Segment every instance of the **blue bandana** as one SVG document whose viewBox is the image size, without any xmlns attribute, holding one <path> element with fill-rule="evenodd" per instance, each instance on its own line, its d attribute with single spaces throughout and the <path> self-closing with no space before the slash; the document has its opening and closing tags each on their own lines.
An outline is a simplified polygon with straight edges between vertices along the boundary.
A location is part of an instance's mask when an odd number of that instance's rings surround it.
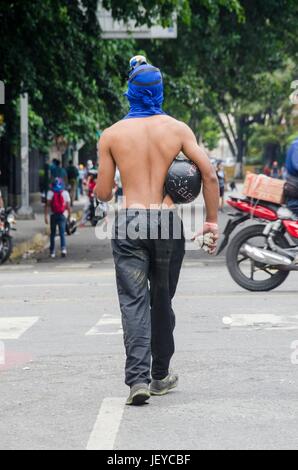
<svg viewBox="0 0 298 470">
<path fill-rule="evenodd" d="M 149 65 L 143 65 L 136 68 L 130 75 L 128 85 L 128 90 L 125 94 L 130 104 L 130 112 L 124 119 L 140 118 L 144 118 L 156 115 L 165 115 L 162 106 L 164 99 L 164 91 L 162 74 L 159 69 Z"/>
<path fill-rule="evenodd" d="M 52 185 L 52 191 L 55 192 L 62 192 L 65 188 L 63 180 L 60 178 L 56 178 L 53 184 Z"/>
</svg>

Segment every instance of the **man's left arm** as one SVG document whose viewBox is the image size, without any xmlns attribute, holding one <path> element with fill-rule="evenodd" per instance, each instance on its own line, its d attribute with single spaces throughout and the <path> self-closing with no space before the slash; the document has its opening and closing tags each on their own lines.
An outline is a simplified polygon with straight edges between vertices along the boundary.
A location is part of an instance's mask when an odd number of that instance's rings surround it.
<svg viewBox="0 0 298 470">
<path fill-rule="evenodd" d="M 113 197 L 113 192 L 115 177 L 116 169 L 116 165 L 111 152 L 110 145 L 110 140 L 109 131 L 105 131 L 102 135 L 99 142 L 99 155 L 100 161 L 99 166 L 99 170 L 96 187 L 95 189 L 95 193 L 99 200 L 106 202 L 110 201 Z"/>
</svg>

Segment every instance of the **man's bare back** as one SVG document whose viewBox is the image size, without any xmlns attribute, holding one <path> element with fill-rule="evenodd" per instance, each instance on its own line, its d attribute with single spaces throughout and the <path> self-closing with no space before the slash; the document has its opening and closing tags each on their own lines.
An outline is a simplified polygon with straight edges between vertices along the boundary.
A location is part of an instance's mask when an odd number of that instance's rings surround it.
<svg viewBox="0 0 298 470">
<path fill-rule="evenodd" d="M 111 153 L 118 168 L 119 168 L 122 179 L 126 207 L 136 206 L 140 206 L 148 208 L 153 205 L 158 205 L 162 204 L 164 198 L 163 192 L 166 176 L 169 168 L 181 149 L 181 141 L 178 130 L 179 124 L 172 118 L 165 116 L 154 116 L 149 118 L 125 120 L 118 123 L 107 132 L 107 138 L 109 135 Z"/>
<path fill-rule="evenodd" d="M 203 177 L 206 202 L 209 207 L 210 222 L 217 220 L 217 178 L 208 158 L 198 145 L 194 135 L 188 126 L 168 116 L 160 115 L 147 118 L 130 119 L 121 121 L 105 131 L 100 140 L 100 168 L 96 191 L 100 200 L 110 200 L 112 196 L 111 192 L 116 166 L 119 168 L 122 180 L 125 199 L 125 207 L 136 207 L 149 208 L 153 206 L 172 205 L 172 200 L 168 197 L 164 198 L 164 185 L 168 171 L 172 163 L 181 151 L 200 168 Z"/>
</svg>

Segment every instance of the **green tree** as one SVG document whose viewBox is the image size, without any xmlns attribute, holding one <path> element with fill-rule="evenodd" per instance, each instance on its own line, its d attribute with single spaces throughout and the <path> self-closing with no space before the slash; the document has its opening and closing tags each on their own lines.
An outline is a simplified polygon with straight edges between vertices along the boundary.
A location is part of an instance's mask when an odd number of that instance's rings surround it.
<svg viewBox="0 0 298 470">
<path fill-rule="evenodd" d="M 0 78 L 5 81 L 7 105 L 4 110 L 7 133 L 10 141 L 14 130 L 15 118 L 15 110 L 11 105 L 21 92 L 25 91 L 29 92 L 33 111 L 43 124 L 49 136 L 65 132 L 71 134 L 80 133 L 92 135 L 96 121 L 103 127 L 122 115 L 124 102 L 119 94 L 119 90 L 124 83 L 127 70 L 128 59 L 135 52 L 134 41 L 101 41 L 97 14 L 98 0 L 46 0 L 42 2 L 35 0 L 0 0 L 0 16 L 2 37 L 0 44 L 0 52 L 2 59 L 0 69 Z M 103 5 L 111 10 L 116 19 L 135 19 L 139 24 L 157 22 L 166 24 L 172 21 L 173 13 L 178 13 L 184 23 L 190 22 L 191 12 L 189 0 L 165 0 L 158 2 L 151 0 L 131 0 L 124 2 L 120 0 L 104 0 Z M 214 15 L 219 5 L 226 5 L 229 10 L 235 9 L 240 12 L 239 0 L 199 0 L 198 4 L 205 5 L 210 15 Z"/>
</svg>

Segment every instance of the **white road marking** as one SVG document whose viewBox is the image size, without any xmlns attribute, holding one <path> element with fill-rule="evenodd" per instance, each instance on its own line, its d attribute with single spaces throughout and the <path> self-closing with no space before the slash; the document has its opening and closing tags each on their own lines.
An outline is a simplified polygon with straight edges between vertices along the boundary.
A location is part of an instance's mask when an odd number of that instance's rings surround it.
<svg viewBox="0 0 298 470">
<path fill-rule="evenodd" d="M 14 272 L 17 271 L 25 271 L 34 269 L 34 266 L 32 265 L 15 265 L 17 266 L 12 266 L 6 267 L 8 266 L 3 267 L 0 269 L 0 273 Z"/>
<path fill-rule="evenodd" d="M 250 327 L 259 329 L 272 330 L 298 330 L 298 315 L 284 315 L 262 314 L 234 314 L 223 318 L 223 322 L 225 326 L 230 328 L 234 327 L 238 328 L 245 327 Z"/>
<path fill-rule="evenodd" d="M 125 400 L 122 398 L 108 398 L 103 401 L 99 413 L 87 446 L 87 451 L 92 451 L 113 450 L 115 445 L 116 440 L 123 416 L 125 405 Z"/>
<path fill-rule="evenodd" d="M 88 269 L 91 267 L 91 263 L 87 263 L 83 264 L 84 263 L 80 263 L 76 264 L 69 264 L 57 265 L 56 264 L 55 269 L 61 270 L 65 270 L 69 269 L 71 270 L 76 269 L 74 270 L 84 269 Z"/>
<path fill-rule="evenodd" d="M 44 299 L 38 298 L 28 299 L 24 300 L 24 298 L 20 299 L 0 299 L 0 305 L 15 305 L 20 304 L 33 306 L 31 305 L 38 305 L 64 303 L 78 304 L 83 303 L 81 304 L 86 304 L 86 299 L 83 297 L 76 297 L 58 298 L 60 297 L 54 298 L 49 297 Z M 101 300 L 106 300 L 115 301 L 115 296 L 103 296 L 102 294 L 98 294 Z"/>
<path fill-rule="evenodd" d="M 86 336 L 95 336 L 102 335 L 106 336 L 122 335 L 123 333 L 121 319 L 119 318 L 112 317 L 111 315 L 105 314 L 99 321 L 91 330 L 86 333 Z"/>
<path fill-rule="evenodd" d="M 5 317 L 0 319 L 0 340 L 11 340 L 18 339 L 30 328 L 39 320 L 39 317 Z"/>
<path fill-rule="evenodd" d="M 108 283 L 102 284 L 104 283 L 84 282 L 76 283 L 52 283 L 30 284 L 24 284 L 4 285 L 0 285 L 0 289 L 4 289 L 27 288 L 47 288 L 52 287 L 59 288 L 59 287 L 63 288 L 68 287 L 112 287 L 115 285 L 112 283 Z"/>
<path fill-rule="evenodd" d="M 198 299 L 202 298 L 207 299 L 211 301 L 216 301 L 220 298 L 229 298 L 233 299 L 238 298 L 242 299 L 246 298 L 247 299 L 258 298 L 269 299 L 281 297 L 281 298 L 286 297 L 288 298 L 291 293 L 285 291 L 283 292 L 273 292 L 269 295 L 265 293 L 253 293 L 249 294 L 241 293 L 227 293 L 211 292 L 207 294 L 188 294 L 190 295 L 180 294 L 179 295 L 179 291 L 175 297 L 175 298 L 184 299 Z"/>
</svg>

